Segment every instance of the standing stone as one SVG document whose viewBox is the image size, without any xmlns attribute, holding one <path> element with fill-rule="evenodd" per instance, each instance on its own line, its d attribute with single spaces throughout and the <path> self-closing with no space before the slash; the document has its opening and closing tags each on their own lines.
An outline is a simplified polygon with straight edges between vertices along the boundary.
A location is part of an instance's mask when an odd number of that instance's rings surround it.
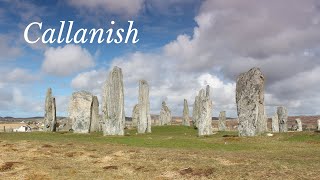
<svg viewBox="0 0 320 180">
<path fill-rule="evenodd" d="M 285 107 L 281 106 L 277 108 L 277 112 L 279 123 L 279 132 L 286 132 L 288 131 L 287 124 L 288 115 L 287 110 Z"/>
<path fill-rule="evenodd" d="M 196 130 L 198 127 L 198 121 L 200 112 L 199 111 L 200 107 L 199 106 L 200 104 L 199 103 L 200 99 L 199 101 L 199 96 L 196 96 L 195 99 L 193 107 L 192 120 L 193 126 Z"/>
<path fill-rule="evenodd" d="M 320 131 L 320 119 L 318 120 L 317 121 L 317 130 Z"/>
<path fill-rule="evenodd" d="M 218 126 L 219 131 L 225 131 L 226 129 L 226 112 L 225 111 L 221 111 L 219 115 L 219 119 Z"/>
<path fill-rule="evenodd" d="M 91 128 L 92 115 L 93 115 L 92 111 L 93 99 L 93 95 L 90 93 L 86 91 L 80 91 L 72 94 L 72 95 L 69 106 L 69 117 L 72 121 L 72 128 L 75 133 L 89 133 Z"/>
<path fill-rule="evenodd" d="M 276 112 L 272 118 L 272 132 L 277 133 L 279 132 L 279 122 L 277 113 Z"/>
<path fill-rule="evenodd" d="M 162 107 L 160 112 L 159 123 L 160 126 L 165 125 L 171 125 L 171 121 L 172 117 L 171 116 L 171 112 L 167 105 L 166 106 L 166 102 L 164 100 L 162 103 Z"/>
<path fill-rule="evenodd" d="M 101 130 L 100 120 L 99 111 L 99 102 L 97 96 L 93 96 L 91 108 L 91 114 L 92 112 L 91 119 L 91 123 L 90 132 L 100 132 Z"/>
<path fill-rule="evenodd" d="M 296 130 L 300 132 L 303 131 L 302 127 L 302 123 L 300 118 L 299 118 L 294 121 L 296 121 L 296 125 L 297 129 Z"/>
<path fill-rule="evenodd" d="M 52 97 L 52 89 L 50 88 L 49 87 L 46 94 L 45 105 L 45 109 L 44 122 L 44 126 L 43 131 L 52 131 L 50 132 L 56 131 L 56 108 L 55 99 L 56 98 Z"/>
<path fill-rule="evenodd" d="M 198 130 L 198 134 L 199 136 L 210 135 L 213 133 L 212 130 L 212 101 L 210 97 L 210 87 L 208 84 L 205 91 L 203 88 L 199 93 L 199 103 L 197 112 L 199 113 L 198 116 L 197 124 Z"/>
<path fill-rule="evenodd" d="M 125 120 L 124 103 L 124 96 L 123 77 L 121 68 L 117 67 L 114 67 L 112 71 L 109 74 L 107 81 L 106 81 L 104 90 L 103 95 L 103 105 L 102 109 L 103 113 L 103 130 L 104 135 L 124 135 Z"/>
<path fill-rule="evenodd" d="M 185 126 L 190 126 L 189 112 L 188 103 L 186 99 L 184 99 L 184 103 L 183 114 L 182 125 Z"/>
<path fill-rule="evenodd" d="M 144 80 L 140 80 L 139 83 L 139 101 L 138 106 L 139 114 L 137 123 L 137 127 L 138 133 L 147 133 L 145 132 L 151 133 L 151 122 L 150 109 L 149 92 L 149 88 L 148 83 Z"/>
<path fill-rule="evenodd" d="M 138 120 L 139 116 L 139 106 L 140 105 L 136 104 L 133 109 L 132 114 L 132 127 L 136 127 L 137 125 Z"/>
<path fill-rule="evenodd" d="M 55 132 L 57 127 L 56 111 L 56 100 L 53 96 L 52 101 L 52 119 L 51 128 L 52 126 L 51 131 L 54 132 Z"/>
<path fill-rule="evenodd" d="M 264 99 L 264 77 L 259 68 L 251 68 L 248 72 L 240 74 L 237 80 L 236 89 L 236 94 L 237 112 L 239 120 L 238 128 L 239 132 L 239 136 L 254 136 L 262 133 L 266 131 L 267 127 L 267 123 L 265 114 Z"/>
</svg>

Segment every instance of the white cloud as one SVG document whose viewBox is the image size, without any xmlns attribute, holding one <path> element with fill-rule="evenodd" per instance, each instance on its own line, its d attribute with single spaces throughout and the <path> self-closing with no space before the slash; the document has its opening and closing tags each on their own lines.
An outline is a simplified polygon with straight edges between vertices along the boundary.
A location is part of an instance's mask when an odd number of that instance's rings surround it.
<svg viewBox="0 0 320 180">
<path fill-rule="evenodd" d="M 0 74 L 1 72 L 2 76 L 0 76 L 0 86 L 2 83 L 2 86 L 7 85 L 24 84 L 30 83 L 36 81 L 40 79 L 38 75 L 35 74 L 30 72 L 29 70 L 20 68 L 15 68 L 11 70 L 4 69 L 0 69 Z"/>
<path fill-rule="evenodd" d="M 0 87 L 0 114 L 11 115 L 16 115 L 18 111 L 20 116 L 21 117 L 25 117 L 29 115 L 32 113 L 40 115 L 43 115 L 43 108 L 42 103 L 36 100 L 31 96 L 28 96 L 25 94 L 23 92 L 20 88 L 12 87 L 14 88 L 6 87 L 5 89 Z"/>
<path fill-rule="evenodd" d="M 44 61 L 42 65 L 42 70 L 47 73 L 50 74 L 61 76 L 66 76 L 94 66 L 94 60 L 92 55 L 85 48 L 81 48 L 81 47 L 77 45 L 70 44 L 63 47 L 52 48 L 52 47 L 47 49 L 44 53 Z"/>
<path fill-rule="evenodd" d="M 25 69 L 20 68 L 16 68 L 14 69 L 6 75 L 6 79 L 11 82 L 15 82 L 24 83 L 31 82 L 39 79 L 38 77 L 27 70 Z"/>
<path fill-rule="evenodd" d="M 0 77 L 0 115 L 9 115 L 28 116 L 32 113 L 39 114 L 39 112 L 42 112 L 41 105 L 34 94 L 32 95 L 33 91 L 29 91 L 30 87 L 34 85 L 34 83 L 40 80 L 39 74 L 34 73 L 27 69 L 19 68 L 14 68 L 10 71 L 10 67 L 5 69 L 0 68 L 0 74 L 2 74 Z"/>
<path fill-rule="evenodd" d="M 227 69 L 225 75 L 232 78 L 239 73 L 238 66 L 230 69 L 231 65 L 235 63 L 244 66 L 264 65 L 264 61 L 270 61 L 276 57 L 280 57 L 285 60 L 297 56 L 307 50 L 318 48 L 320 37 L 319 33 L 320 28 L 320 24 L 315 24 L 311 19 L 319 19 L 320 13 L 317 9 L 317 3 L 314 1 L 301 1 L 295 0 L 280 4 L 274 0 L 262 2 L 254 2 L 246 0 L 239 2 L 235 0 L 227 1 L 212 0 L 203 2 L 199 13 L 195 19 L 198 25 L 194 30 L 193 36 L 181 35 L 174 41 L 165 46 L 164 50 L 166 54 L 180 61 L 182 69 L 192 71 L 196 70 L 201 71 L 206 70 L 210 70 L 213 66 Z M 309 64 L 309 69 L 315 64 L 319 66 L 320 62 L 315 59 L 312 63 L 308 63 L 310 58 L 301 57 L 299 64 Z M 290 66 L 292 61 L 281 62 L 281 58 L 278 62 L 286 66 Z M 308 69 L 302 68 L 295 71 L 291 71 L 290 75 L 303 71 Z M 293 4 L 292 8 L 287 8 L 287 3 Z M 270 67 L 262 67 L 262 69 L 269 71 Z M 281 78 L 281 74 L 276 78 Z"/>
<path fill-rule="evenodd" d="M 91 91 L 95 94 L 100 93 L 101 89 L 102 88 L 106 78 L 107 78 L 107 74 L 105 70 L 92 70 L 92 71 L 80 73 L 72 80 L 71 85 L 72 88 L 78 90 L 84 90 Z"/>
<path fill-rule="evenodd" d="M 102 10 L 106 12 L 106 13 L 118 15 L 127 17 L 128 16 L 134 16 L 138 14 L 143 8 L 144 2 L 144 0 L 93 0 L 89 0 L 91 1 L 83 0 L 70 0 L 67 2 L 71 5 L 76 7 L 80 9 L 85 8 L 92 12 L 94 12 L 98 10 Z"/>
<path fill-rule="evenodd" d="M 212 88 L 212 93 L 215 111 L 226 110 L 228 114 L 235 115 L 235 81 L 238 74 L 246 71 L 255 65 L 261 68 L 266 78 L 266 101 L 267 109 L 270 115 L 274 112 L 275 106 L 284 105 L 288 107 L 290 114 L 312 114 L 319 113 L 320 98 L 318 93 L 320 89 L 319 78 L 320 58 L 320 33 L 320 23 L 318 23 L 320 18 L 319 3 L 315 1 L 288 0 L 280 3 L 276 0 L 257 2 L 249 0 L 240 1 L 236 0 L 225 1 L 217 0 L 208 0 L 203 2 L 199 12 L 195 19 L 197 24 L 192 35 L 181 34 L 173 41 L 164 46 L 160 52 L 155 54 L 138 52 L 113 59 L 111 66 L 117 65 L 123 69 L 125 85 L 126 109 L 127 115 L 131 113 L 133 105 L 137 102 L 138 79 L 146 79 L 149 83 L 151 88 L 150 92 L 151 108 L 153 113 L 159 113 L 161 100 L 167 100 L 169 105 L 175 114 L 181 114 L 184 97 L 189 100 L 189 105 L 193 103 L 195 94 L 206 84 L 210 84 Z"/>
<path fill-rule="evenodd" d="M 56 100 L 57 116 L 66 116 L 64 117 L 68 116 L 68 111 L 70 99 L 71 95 L 55 95 L 54 91 L 53 93 L 53 97 L 54 96 Z M 44 110 L 45 109 L 41 110 L 44 111 Z"/>
<path fill-rule="evenodd" d="M 236 77 L 239 73 L 244 72 L 254 66 L 260 67 L 265 75 L 267 94 L 266 102 L 268 106 L 283 105 L 287 106 L 292 109 L 291 114 L 304 113 L 314 113 L 319 112 L 314 105 L 310 106 L 310 101 L 320 106 L 320 101 L 315 98 L 311 100 L 312 96 L 320 96 L 316 93 L 320 87 L 314 80 L 317 75 L 315 68 L 320 67 L 319 55 L 320 49 L 319 45 L 320 37 L 320 25 L 318 22 L 320 16 L 319 5 L 316 1 L 303 1 L 296 0 L 281 4 L 274 0 L 262 2 L 255 2 L 248 0 L 241 1 L 233 0 L 229 1 L 209 0 L 203 3 L 198 14 L 195 19 L 198 25 L 194 30 L 193 36 L 183 35 L 178 36 L 176 40 L 168 44 L 164 48 L 164 54 L 170 57 L 180 64 L 179 71 L 197 72 L 215 72 L 219 70 L 220 74 L 224 75 L 224 81 L 235 81 Z M 290 8 L 287 8 L 287 4 L 290 4 Z"/>
<path fill-rule="evenodd" d="M 22 49 L 18 47 L 14 44 L 12 43 L 14 39 L 10 36 L 4 34 L 0 34 L 0 55 L 1 53 L 0 61 L 5 60 L 9 60 L 14 59 L 19 56 L 22 55 Z"/>
</svg>

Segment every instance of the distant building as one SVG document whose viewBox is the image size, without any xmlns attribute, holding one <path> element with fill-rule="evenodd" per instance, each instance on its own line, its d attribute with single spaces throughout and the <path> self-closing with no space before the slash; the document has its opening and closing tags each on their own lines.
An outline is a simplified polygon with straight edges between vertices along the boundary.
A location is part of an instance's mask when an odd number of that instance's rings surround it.
<svg viewBox="0 0 320 180">
<path fill-rule="evenodd" d="M 21 126 L 18 128 L 16 128 L 12 131 L 15 132 L 31 132 L 31 127 L 27 126 Z"/>
</svg>

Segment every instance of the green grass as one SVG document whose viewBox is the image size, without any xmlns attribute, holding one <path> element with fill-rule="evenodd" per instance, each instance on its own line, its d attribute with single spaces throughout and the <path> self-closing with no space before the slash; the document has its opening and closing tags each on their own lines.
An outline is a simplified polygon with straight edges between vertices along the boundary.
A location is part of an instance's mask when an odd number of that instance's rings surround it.
<svg viewBox="0 0 320 180">
<path fill-rule="evenodd" d="M 61 142 L 75 143 L 79 142 L 84 143 L 113 144 L 117 144 L 140 147 L 159 148 L 171 148 L 194 149 L 211 149 L 223 151 L 245 151 L 268 150 L 269 148 L 271 151 L 274 147 L 283 148 L 287 147 L 291 143 L 312 143 L 316 144 L 320 143 L 320 134 L 312 132 L 290 133 L 277 134 L 273 137 L 260 136 L 256 137 L 222 137 L 225 135 L 236 135 L 238 132 L 219 132 L 211 136 L 205 137 L 197 137 L 197 131 L 191 127 L 175 126 L 163 126 L 161 127 L 152 127 L 152 133 L 148 134 L 137 134 L 135 130 L 127 130 L 125 136 L 103 136 L 102 133 L 82 134 L 76 134 L 68 132 L 63 132 L 49 133 L 43 132 L 21 133 L 0 133 L 0 140 L 21 141 L 19 140 L 36 141 Z"/>
</svg>

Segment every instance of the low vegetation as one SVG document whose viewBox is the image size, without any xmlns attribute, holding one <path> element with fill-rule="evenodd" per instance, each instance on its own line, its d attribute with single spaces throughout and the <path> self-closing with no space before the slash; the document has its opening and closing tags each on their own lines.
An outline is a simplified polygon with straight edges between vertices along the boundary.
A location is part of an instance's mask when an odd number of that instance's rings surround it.
<svg viewBox="0 0 320 180">
<path fill-rule="evenodd" d="M 153 127 L 151 134 L 139 135 L 133 130 L 127 130 L 125 137 L 104 137 L 101 133 L 83 134 L 75 134 L 68 132 L 46 133 L 42 132 L 22 133 L 0 133 L 0 175 L 5 179 L 86 179 L 90 178 L 99 179 L 320 179 L 320 133 L 312 132 L 296 132 L 280 134 L 276 134 L 272 137 L 263 136 L 253 137 L 237 137 L 237 132 L 220 132 L 208 137 L 197 137 L 197 131 L 192 128 L 177 126 L 169 126 L 165 127 Z"/>
</svg>

